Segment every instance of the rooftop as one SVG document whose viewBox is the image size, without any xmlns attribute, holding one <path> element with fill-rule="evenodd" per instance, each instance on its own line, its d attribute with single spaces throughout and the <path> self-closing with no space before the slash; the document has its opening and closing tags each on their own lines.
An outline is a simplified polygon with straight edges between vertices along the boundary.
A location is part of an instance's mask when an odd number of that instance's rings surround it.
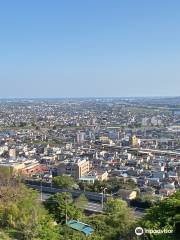
<svg viewBox="0 0 180 240">
<path fill-rule="evenodd" d="M 84 223 L 74 220 L 69 220 L 71 221 L 68 221 L 67 225 L 71 228 L 75 230 L 79 231 L 83 233 L 87 236 L 93 233 L 94 231 L 94 229 L 93 229 L 88 225 Z"/>
</svg>

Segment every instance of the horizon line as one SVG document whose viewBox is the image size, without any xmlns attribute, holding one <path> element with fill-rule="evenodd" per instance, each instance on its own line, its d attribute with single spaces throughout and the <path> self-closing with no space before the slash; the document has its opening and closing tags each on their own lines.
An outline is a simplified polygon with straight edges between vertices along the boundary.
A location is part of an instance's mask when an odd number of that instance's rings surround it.
<svg viewBox="0 0 180 240">
<path fill-rule="evenodd" d="M 110 96 L 90 96 L 84 97 L 86 96 L 80 96 L 76 97 L 74 96 L 58 97 L 0 97 L 0 100 L 9 100 L 13 99 L 11 100 L 18 99 L 123 99 L 130 98 L 128 99 L 137 98 L 180 98 L 180 94 L 178 97 L 178 95 L 172 96 L 163 95 L 165 96 L 161 95 L 156 95 L 154 96 L 112 96 L 114 97 Z"/>
</svg>

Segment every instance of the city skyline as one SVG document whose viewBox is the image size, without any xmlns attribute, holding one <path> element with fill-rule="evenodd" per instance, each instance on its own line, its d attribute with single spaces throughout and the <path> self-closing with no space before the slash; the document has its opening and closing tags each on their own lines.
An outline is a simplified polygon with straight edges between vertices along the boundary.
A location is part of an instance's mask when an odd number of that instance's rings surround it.
<svg viewBox="0 0 180 240">
<path fill-rule="evenodd" d="M 0 1 L 0 208 L 0 239 L 55 240 L 111 240 L 165 239 L 174 240 L 180 239 L 179 227 L 180 223 L 179 205 L 180 201 L 180 68 L 180 1 L 176 0 L 169 1 L 157 0 L 146 1 L 142 0 L 54 0 L 50 1 L 40 0 L 25 1 L 21 0 Z"/>
<path fill-rule="evenodd" d="M 180 50 L 179 45 L 180 35 L 178 30 L 180 22 L 179 10 L 180 4 L 177 0 L 172 2 L 156 1 L 147 2 L 130 0 L 123 3 L 115 0 L 111 1 L 56 1 L 50 2 L 38 1 L 25 2 L 20 0 L 15 2 L 10 0 L 2 3 L 1 2 L 0 17 L 1 36 L 0 43 L 0 66 L 1 98 L 80 98 L 85 97 L 89 98 L 114 97 L 140 97 L 179 96 L 180 78 L 178 71 Z"/>
</svg>

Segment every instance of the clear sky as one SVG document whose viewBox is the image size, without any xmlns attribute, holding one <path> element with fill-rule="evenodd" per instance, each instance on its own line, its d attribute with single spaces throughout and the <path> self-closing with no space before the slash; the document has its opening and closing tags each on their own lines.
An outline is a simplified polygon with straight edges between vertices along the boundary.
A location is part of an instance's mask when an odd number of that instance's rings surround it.
<svg viewBox="0 0 180 240">
<path fill-rule="evenodd" d="M 102 96 L 106 97 L 141 96 L 167 96 L 180 95 L 180 0 L 174 0 L 60 0 L 0 0 L 0 97 L 91 97 Z"/>
</svg>

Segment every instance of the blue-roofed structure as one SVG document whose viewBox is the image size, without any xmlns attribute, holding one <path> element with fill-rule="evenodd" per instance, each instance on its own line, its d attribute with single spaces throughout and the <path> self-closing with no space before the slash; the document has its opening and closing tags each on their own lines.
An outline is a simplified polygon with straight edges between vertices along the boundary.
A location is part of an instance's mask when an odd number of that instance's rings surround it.
<svg viewBox="0 0 180 240">
<path fill-rule="evenodd" d="M 71 220 L 67 222 L 67 225 L 71 228 L 75 230 L 79 231 L 83 233 L 87 236 L 91 235 L 94 231 L 95 230 L 88 225 L 84 223 L 74 220 Z"/>
</svg>

